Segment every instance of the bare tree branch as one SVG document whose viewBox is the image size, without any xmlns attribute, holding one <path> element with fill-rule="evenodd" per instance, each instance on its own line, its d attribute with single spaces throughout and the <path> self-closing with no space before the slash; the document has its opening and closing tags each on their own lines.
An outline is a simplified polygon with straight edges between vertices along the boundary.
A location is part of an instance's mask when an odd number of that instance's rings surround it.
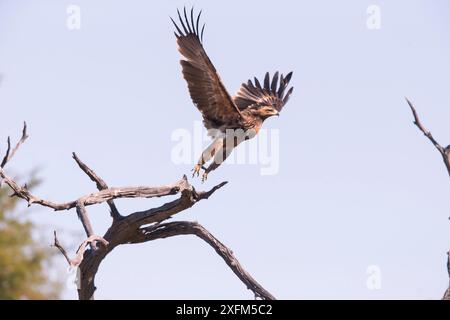
<svg viewBox="0 0 450 320">
<path fill-rule="evenodd" d="M 445 148 L 440 145 L 435 139 L 429 130 L 422 124 L 420 120 L 417 112 L 414 106 L 411 101 L 407 98 L 405 98 L 407 102 L 410 107 L 414 117 L 414 123 L 423 133 L 431 142 L 434 145 L 441 155 L 446 166 L 449 176 L 450 174 L 450 145 Z"/>
<path fill-rule="evenodd" d="M 449 282 L 449 286 L 443 296 L 442 300 L 450 300 L 450 284 Z M 447 259 L 447 269 L 449 278 L 450 280 L 450 251 L 448 251 L 447 254 L 448 258 Z"/>
<path fill-rule="evenodd" d="M 71 264 L 71 260 L 68 255 L 66 250 L 65 249 L 60 243 L 57 237 L 56 230 L 54 232 L 54 242 L 53 246 L 59 249 L 60 251 L 63 255 L 67 261 L 70 266 Z"/>
<path fill-rule="evenodd" d="M 84 229 L 86 233 L 87 237 L 94 235 L 93 229 L 88 216 L 86 208 L 82 202 L 77 202 L 76 210 L 78 217 L 82 223 Z"/>
<path fill-rule="evenodd" d="M 26 185 L 22 187 L 5 173 L 3 166 L 0 166 L 0 177 L 14 191 L 13 195 L 27 201 L 29 205 L 36 204 L 54 209 L 55 211 L 75 209 L 87 236 L 78 249 L 75 257 L 72 260 L 58 240 L 54 231 L 54 245 L 63 255 L 71 267 L 79 267 L 80 275 L 80 287 L 78 291 L 79 299 L 93 299 L 96 288 L 94 284 L 95 276 L 102 261 L 116 246 L 124 244 L 148 241 L 165 237 L 186 234 L 193 234 L 203 239 L 224 259 L 227 264 L 245 285 L 254 292 L 255 296 L 264 299 L 274 299 L 274 297 L 257 282 L 244 270 L 231 251 L 203 227 L 197 223 L 184 222 L 160 223 L 191 207 L 201 200 L 207 199 L 215 192 L 224 186 L 227 182 L 220 183 L 208 191 L 197 192 L 189 183 L 185 175 L 177 183 L 156 187 L 143 186 L 135 187 L 112 188 L 91 169 L 78 158 L 74 152 L 73 157 L 80 168 L 97 186 L 98 192 L 88 194 L 70 202 L 58 203 L 37 197 L 29 191 Z M 120 198 L 151 198 L 172 195 L 180 194 L 178 198 L 159 207 L 133 213 L 127 216 L 120 215 L 112 199 Z M 111 225 L 103 237 L 95 235 L 86 210 L 87 206 L 103 203 L 107 202 L 110 208 L 113 219 Z M 21 139 L 12 152 L 9 138 L 4 164 L 9 161 L 27 137 L 25 124 Z M 86 250 L 89 244 L 95 250 Z"/>
<path fill-rule="evenodd" d="M 11 140 L 9 136 L 8 135 L 7 142 L 7 150 L 5 155 L 0 165 L 1 169 L 2 168 L 5 166 L 9 159 L 11 147 Z"/>
<path fill-rule="evenodd" d="M 56 232 L 55 230 L 54 233 L 54 242 L 53 246 L 54 246 L 60 250 L 60 251 L 63 255 L 68 263 L 71 267 L 76 267 L 80 265 L 83 260 L 84 254 L 86 250 L 87 245 L 97 241 L 101 242 L 105 247 L 109 244 L 106 240 L 99 236 L 95 235 L 93 235 L 84 240 L 77 250 L 76 255 L 73 259 L 70 259 L 65 249 L 60 243 L 57 237 Z"/>
<path fill-rule="evenodd" d="M 11 150 L 11 140 L 9 136 L 8 135 L 7 142 L 7 150 L 3 159 L 1 163 L 0 164 L 0 169 L 4 168 L 7 163 L 12 159 L 19 148 L 25 141 L 28 137 L 27 132 L 27 127 L 26 122 L 24 122 L 21 139 L 17 142 L 16 146 Z M 3 180 L 0 176 L 0 187 L 2 186 L 2 182 Z"/>
<path fill-rule="evenodd" d="M 440 153 L 446 166 L 449 175 L 450 177 L 450 145 L 444 148 L 438 143 L 432 135 L 430 131 L 422 124 L 420 120 L 417 112 L 414 106 L 411 101 L 407 98 L 405 98 L 413 114 L 414 119 L 414 123 L 419 129 L 427 137 Z M 444 295 L 442 299 L 445 300 L 450 300 L 450 284 Z M 448 252 L 447 271 L 448 269 L 449 278 L 450 280 L 450 252 Z"/>
<path fill-rule="evenodd" d="M 174 184 L 157 187 L 150 187 L 146 186 L 132 187 L 110 188 L 86 195 L 73 201 L 62 203 L 57 203 L 37 197 L 24 187 L 20 187 L 13 179 L 6 175 L 5 171 L 0 167 L 0 177 L 4 179 L 5 183 L 9 185 L 17 197 L 21 198 L 27 201 L 29 206 L 33 204 L 36 204 L 54 209 L 55 211 L 68 210 L 76 207 L 79 202 L 86 206 L 102 203 L 117 198 L 151 198 L 177 194 L 180 190 L 180 186 L 183 182 L 183 179 Z"/>
<path fill-rule="evenodd" d="M 224 186 L 229 182 L 225 181 L 215 186 L 210 190 L 206 192 L 201 192 L 197 193 L 198 200 L 199 199 L 207 199 L 216 191 Z"/>
<path fill-rule="evenodd" d="M 181 197 L 175 200 L 158 207 L 143 211 L 133 213 L 128 216 L 128 220 L 136 227 L 139 227 L 143 225 L 154 223 L 159 223 L 184 210 L 193 206 L 197 202 L 204 199 L 208 199 L 213 193 L 225 185 L 228 182 L 223 182 L 206 192 L 196 192 L 194 188 L 188 183 L 186 176 L 183 176 L 182 182 L 180 185 Z"/>
<path fill-rule="evenodd" d="M 74 153 L 73 152 L 73 157 L 76 162 L 79 166 L 88 176 L 93 182 L 95 182 L 99 191 L 109 189 L 109 188 L 105 181 L 98 176 L 97 174 L 78 158 L 78 156 Z M 111 217 L 116 220 L 121 219 L 122 217 L 117 208 L 113 200 L 107 200 L 107 204 L 109 205 L 110 209 Z"/>
<path fill-rule="evenodd" d="M 86 239 L 80 246 L 77 251 L 76 256 L 72 261 L 72 266 L 76 266 L 80 265 L 84 257 L 84 254 L 86 250 L 87 245 L 90 244 L 95 243 L 93 242 L 98 241 L 101 243 L 106 247 L 107 247 L 109 243 L 103 238 L 99 236 L 95 235 L 92 235 Z"/>
<path fill-rule="evenodd" d="M 11 152 L 11 146 L 10 137 L 8 137 L 7 142 L 8 148 L 7 146 L 7 151 L 0 165 L 1 168 L 4 168 L 7 162 L 8 162 L 12 159 L 19 148 L 26 140 L 28 138 L 27 131 L 27 125 L 25 121 L 23 125 L 22 136 L 15 146 Z"/>
</svg>

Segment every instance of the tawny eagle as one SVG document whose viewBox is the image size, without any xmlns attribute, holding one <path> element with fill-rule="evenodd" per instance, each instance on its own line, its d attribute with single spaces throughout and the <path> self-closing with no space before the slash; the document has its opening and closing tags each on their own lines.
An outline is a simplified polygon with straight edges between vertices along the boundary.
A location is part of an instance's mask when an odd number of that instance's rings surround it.
<svg viewBox="0 0 450 320">
<path fill-rule="evenodd" d="M 202 181 L 206 180 L 208 173 L 217 168 L 229 155 L 233 149 L 241 142 L 255 136 L 261 128 L 264 120 L 279 113 L 288 100 L 293 90 L 293 86 L 286 92 L 287 87 L 292 75 L 292 71 L 285 76 L 276 72 L 272 78 L 266 72 L 262 86 L 257 78 L 243 83 L 235 96 L 230 96 L 202 45 L 205 24 L 199 29 L 201 10 L 194 20 L 194 12 L 193 7 L 188 15 L 184 7 L 184 18 L 178 11 L 179 25 L 171 18 L 176 29 L 175 34 L 180 52 L 186 59 L 181 61 L 183 75 L 188 84 L 189 92 L 193 102 L 202 114 L 204 124 L 213 140 L 210 146 L 202 152 L 201 156 L 193 171 L 193 175 L 199 175 L 200 169 L 204 169 Z M 212 159 L 211 163 L 206 169 L 203 165 Z"/>
</svg>

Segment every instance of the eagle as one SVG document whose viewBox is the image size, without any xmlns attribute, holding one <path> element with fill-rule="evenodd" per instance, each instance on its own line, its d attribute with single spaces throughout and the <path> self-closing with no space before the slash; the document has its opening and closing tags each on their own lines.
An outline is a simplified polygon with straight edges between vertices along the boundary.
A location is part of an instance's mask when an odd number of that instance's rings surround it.
<svg viewBox="0 0 450 320">
<path fill-rule="evenodd" d="M 205 24 L 199 29 L 201 10 L 194 18 L 194 8 L 191 9 L 189 15 L 184 7 L 183 17 L 177 8 L 179 22 L 177 23 L 171 18 L 176 30 L 174 33 L 176 37 L 179 51 L 184 58 L 180 60 L 183 76 L 187 83 L 191 99 L 202 115 L 204 125 L 208 131 L 208 135 L 212 137 L 212 142 L 202 153 L 197 163 L 193 169 L 193 177 L 203 169 L 202 182 L 206 180 L 209 173 L 219 167 L 230 154 L 233 149 L 243 141 L 253 138 L 258 132 L 267 118 L 278 115 L 293 91 L 293 86 L 286 91 L 292 76 L 292 71 L 285 76 L 277 71 L 271 79 L 269 72 L 266 73 L 262 85 L 255 76 L 254 81 L 250 80 L 242 84 L 235 96 L 231 96 L 226 89 L 216 69 L 206 53 L 203 44 L 203 36 Z M 211 160 L 210 164 L 206 169 L 203 165 Z"/>
</svg>

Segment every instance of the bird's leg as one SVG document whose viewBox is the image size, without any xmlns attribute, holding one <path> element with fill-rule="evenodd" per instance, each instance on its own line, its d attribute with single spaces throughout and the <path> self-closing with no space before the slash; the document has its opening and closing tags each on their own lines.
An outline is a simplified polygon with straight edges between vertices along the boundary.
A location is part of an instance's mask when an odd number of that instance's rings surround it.
<svg viewBox="0 0 450 320">
<path fill-rule="evenodd" d="M 210 172 L 218 168 L 226 159 L 231 153 L 233 149 L 233 144 L 228 147 L 225 145 L 225 141 L 222 141 L 222 146 L 218 152 L 216 152 L 214 159 L 210 165 L 205 170 L 202 176 L 202 182 L 206 182 L 209 172 Z"/>
<path fill-rule="evenodd" d="M 192 177 L 194 177 L 196 173 L 198 177 L 199 175 L 199 173 L 202 168 L 205 170 L 205 168 L 199 161 L 199 164 L 198 162 L 192 170 L 190 170 L 194 173 L 192 173 Z"/>
<path fill-rule="evenodd" d="M 208 177 L 209 172 L 214 170 L 220 165 L 215 165 L 214 161 L 204 172 L 202 176 L 202 183 L 204 183 L 207 179 L 207 175 Z"/>
<path fill-rule="evenodd" d="M 198 177 L 201 169 L 207 170 L 206 169 L 203 165 L 207 162 L 215 155 L 217 149 L 218 151 L 222 146 L 223 142 L 221 138 L 217 138 L 203 151 L 201 156 L 194 168 L 192 169 L 193 173 L 192 177 L 194 177 L 196 173 Z"/>
</svg>

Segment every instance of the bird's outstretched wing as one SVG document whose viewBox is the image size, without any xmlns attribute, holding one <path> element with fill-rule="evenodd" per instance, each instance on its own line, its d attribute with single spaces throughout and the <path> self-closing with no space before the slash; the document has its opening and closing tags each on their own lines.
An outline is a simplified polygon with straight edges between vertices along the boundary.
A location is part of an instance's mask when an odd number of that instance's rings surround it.
<svg viewBox="0 0 450 320">
<path fill-rule="evenodd" d="M 293 86 L 285 93 L 287 87 L 292 76 L 292 72 L 288 73 L 285 77 L 276 72 L 271 80 L 268 72 L 267 72 L 264 79 L 264 85 L 263 87 L 255 76 L 254 83 L 249 79 L 247 83 L 243 83 L 237 93 L 233 100 L 240 110 L 243 110 L 251 106 L 271 106 L 280 111 L 287 102 L 293 90 Z"/>
<path fill-rule="evenodd" d="M 207 129 L 218 128 L 224 125 L 231 125 L 237 123 L 241 117 L 240 111 L 225 88 L 214 66 L 207 55 L 202 45 L 204 23 L 200 33 L 199 27 L 199 23 L 201 12 L 197 15 L 195 24 L 193 8 L 190 12 L 190 18 L 186 12 L 186 8 L 184 8 L 184 20 L 177 9 L 180 26 L 171 18 L 176 30 L 175 34 L 179 47 L 179 51 L 186 59 L 181 61 L 183 75 L 188 84 L 190 95 L 194 103 L 203 115 L 204 122 Z"/>
</svg>

